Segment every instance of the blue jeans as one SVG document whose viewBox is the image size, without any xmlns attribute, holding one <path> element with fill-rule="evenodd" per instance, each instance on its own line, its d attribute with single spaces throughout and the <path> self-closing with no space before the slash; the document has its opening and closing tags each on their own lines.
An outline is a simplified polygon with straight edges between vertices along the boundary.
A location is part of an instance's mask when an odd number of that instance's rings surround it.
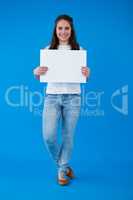
<svg viewBox="0 0 133 200">
<path fill-rule="evenodd" d="M 73 145 L 74 132 L 79 115 L 80 112 L 81 98 L 80 94 L 46 94 L 45 101 L 44 100 L 43 119 L 43 135 L 47 148 L 49 152 L 59 169 L 64 171 L 67 169 L 71 154 Z M 60 146 L 57 140 L 57 131 L 59 123 L 60 119 L 62 123 L 62 130 L 61 128 L 62 138 L 62 142 Z"/>
</svg>

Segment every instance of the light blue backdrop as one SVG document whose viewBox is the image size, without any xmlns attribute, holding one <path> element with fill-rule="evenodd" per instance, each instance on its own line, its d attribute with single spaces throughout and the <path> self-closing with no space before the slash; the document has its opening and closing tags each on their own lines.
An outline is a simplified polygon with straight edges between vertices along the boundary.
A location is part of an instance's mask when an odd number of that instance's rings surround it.
<svg viewBox="0 0 133 200">
<path fill-rule="evenodd" d="M 105 200 L 129 200 L 133 199 L 133 192 L 132 188 L 133 184 L 133 164 L 132 129 L 130 116 L 131 108 L 129 109 L 128 102 L 129 84 L 131 92 L 132 88 L 131 82 L 132 66 L 131 52 L 132 42 L 131 37 L 133 33 L 132 22 L 132 12 L 133 6 L 132 1 L 121 0 L 92 0 L 62 0 L 14 1 L 6 0 L 0 3 L 0 52 L 1 76 L 0 80 L 1 111 L 0 152 L 0 200 L 37 200 L 58 198 L 59 199 L 76 199 Z M 68 187 L 62 188 L 56 184 L 56 171 L 52 162 L 45 148 L 42 136 L 41 123 L 41 114 L 43 103 L 43 89 L 46 85 L 41 84 L 33 78 L 32 69 L 39 64 L 39 50 L 49 44 L 54 24 L 54 20 L 57 15 L 65 13 L 71 15 L 74 19 L 77 36 L 80 45 L 88 50 L 88 65 L 91 69 L 91 76 L 89 81 L 86 85 L 82 85 L 83 93 L 82 110 L 75 135 L 75 144 L 71 163 L 75 170 L 78 178 Z"/>
</svg>

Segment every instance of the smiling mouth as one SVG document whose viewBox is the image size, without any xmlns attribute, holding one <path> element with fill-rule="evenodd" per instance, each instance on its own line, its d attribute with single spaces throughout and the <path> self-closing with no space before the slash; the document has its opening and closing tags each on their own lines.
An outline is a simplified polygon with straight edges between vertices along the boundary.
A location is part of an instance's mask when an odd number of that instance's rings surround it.
<svg viewBox="0 0 133 200">
<path fill-rule="evenodd" d="M 67 36 L 69 35 L 60 35 L 60 37 L 65 38 L 69 37 Z"/>
</svg>

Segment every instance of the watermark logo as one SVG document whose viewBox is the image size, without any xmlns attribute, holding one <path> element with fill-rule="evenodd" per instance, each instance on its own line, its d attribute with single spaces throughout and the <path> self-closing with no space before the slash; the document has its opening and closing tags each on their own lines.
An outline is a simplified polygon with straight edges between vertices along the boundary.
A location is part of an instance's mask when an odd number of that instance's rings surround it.
<svg viewBox="0 0 133 200">
<path fill-rule="evenodd" d="M 19 85 L 17 86 L 10 86 L 5 92 L 5 100 L 8 106 L 16 108 L 22 108 L 20 107 L 26 108 L 32 113 L 35 115 L 42 116 L 42 113 L 43 107 L 42 107 L 44 99 L 44 95 L 42 92 L 36 91 L 31 91 L 28 87 L 28 86 L 23 85 Z M 85 87 L 82 88 L 81 103 L 81 111 L 80 115 L 84 117 L 90 117 L 104 116 L 105 114 L 106 108 L 104 107 L 104 103 L 106 98 L 104 98 L 106 94 L 103 90 L 99 91 L 86 91 Z M 128 85 L 126 85 L 114 91 L 113 93 L 108 99 L 109 103 L 111 100 L 111 104 L 110 107 L 112 106 L 116 111 L 124 115 L 128 115 Z M 78 106 L 79 99 L 78 98 L 76 102 L 75 100 L 70 103 L 74 104 L 71 106 Z M 55 100 L 54 103 L 56 103 Z"/>
<path fill-rule="evenodd" d="M 17 108 L 17 107 L 21 108 L 19 107 L 27 107 L 31 113 L 32 111 L 33 113 L 34 108 L 39 107 L 41 104 L 42 106 L 43 100 L 43 96 L 40 92 L 36 91 L 30 91 L 28 87 L 23 85 L 19 85 L 21 86 L 12 86 L 7 89 L 5 93 L 5 100 L 6 102 L 9 106 Z"/>
<path fill-rule="evenodd" d="M 124 115 L 128 115 L 128 85 L 123 86 L 122 88 L 118 89 L 112 94 L 111 99 L 111 104 L 114 109 Z"/>
<path fill-rule="evenodd" d="M 103 102 L 102 102 L 104 95 L 104 91 L 85 91 L 85 88 L 83 88 L 82 91 L 82 97 L 81 112 L 81 116 L 89 117 L 90 116 L 96 117 L 100 116 L 104 116 L 104 109 L 103 111 L 102 106 Z"/>
</svg>

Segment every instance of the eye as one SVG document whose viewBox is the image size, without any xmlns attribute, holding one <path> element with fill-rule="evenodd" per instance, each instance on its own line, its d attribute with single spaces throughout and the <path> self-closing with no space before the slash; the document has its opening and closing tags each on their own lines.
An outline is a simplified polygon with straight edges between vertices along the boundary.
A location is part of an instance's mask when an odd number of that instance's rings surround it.
<svg viewBox="0 0 133 200">
<path fill-rule="evenodd" d="M 69 27 L 65 27 L 65 30 L 69 30 L 71 28 Z"/>
<path fill-rule="evenodd" d="M 58 27 L 59 30 L 62 30 L 62 27 Z"/>
</svg>

